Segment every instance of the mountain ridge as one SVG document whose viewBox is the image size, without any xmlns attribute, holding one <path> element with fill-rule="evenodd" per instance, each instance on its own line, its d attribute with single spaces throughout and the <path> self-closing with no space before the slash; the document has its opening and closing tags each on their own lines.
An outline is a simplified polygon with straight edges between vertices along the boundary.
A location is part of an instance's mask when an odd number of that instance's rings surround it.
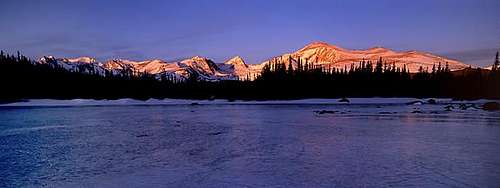
<svg viewBox="0 0 500 188">
<path fill-rule="evenodd" d="M 258 64 L 247 64 L 241 56 L 235 56 L 221 63 L 217 63 L 208 57 L 197 56 L 177 61 L 168 62 L 160 59 L 155 59 L 140 61 L 135 61 L 123 59 L 113 59 L 102 62 L 98 62 L 95 58 L 89 57 L 65 58 L 56 58 L 52 56 L 44 56 L 37 62 L 42 63 L 50 61 L 62 66 L 63 68 L 78 72 L 82 67 L 90 73 L 104 74 L 104 72 L 109 71 L 113 74 L 136 73 L 146 73 L 151 74 L 158 78 L 165 76 L 174 77 L 178 79 L 186 79 L 191 75 L 196 74 L 200 79 L 207 80 L 232 80 L 255 79 L 260 73 L 263 67 L 271 62 L 286 63 L 284 64 L 292 63 L 292 67 L 297 67 L 298 62 L 308 62 L 324 68 L 335 68 L 339 69 L 350 68 L 352 65 L 357 66 L 360 61 L 369 61 L 373 63 L 382 58 L 385 64 L 390 65 L 394 65 L 399 68 L 405 67 L 409 72 L 414 73 L 419 71 L 419 69 L 427 70 L 431 70 L 433 66 L 437 66 L 440 62 L 442 67 L 446 65 L 452 70 L 459 70 L 470 66 L 459 61 L 425 52 L 417 51 L 413 50 L 409 51 L 398 51 L 379 46 L 360 50 L 353 50 L 344 48 L 324 42 L 316 41 L 306 45 L 294 52 L 288 53 L 273 57 L 268 60 Z"/>
</svg>

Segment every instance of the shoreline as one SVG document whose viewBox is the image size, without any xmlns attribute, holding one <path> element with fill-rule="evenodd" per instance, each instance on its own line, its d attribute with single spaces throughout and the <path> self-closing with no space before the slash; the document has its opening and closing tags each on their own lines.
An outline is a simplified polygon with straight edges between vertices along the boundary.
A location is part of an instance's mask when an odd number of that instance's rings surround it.
<svg viewBox="0 0 500 188">
<path fill-rule="evenodd" d="M 0 103 L 0 107 L 27 107 L 46 106 L 50 107 L 65 106 L 150 106 L 173 105 L 256 105 L 375 105 L 379 104 L 384 105 L 418 105 L 427 104 L 432 105 L 461 104 L 465 103 L 470 104 L 480 104 L 488 102 L 500 102 L 500 100 L 485 99 L 469 100 L 456 100 L 449 98 L 419 98 L 397 97 L 388 98 L 378 97 L 372 97 L 368 98 L 347 98 L 348 102 L 342 101 L 343 98 L 319 98 L 297 99 L 271 100 L 239 100 L 217 99 L 212 100 L 186 99 L 174 99 L 170 98 L 162 99 L 156 99 L 140 100 L 131 98 L 111 99 L 30 99 L 14 100 L 11 102 L 1 101 L 4 103 Z M 430 101 L 434 99 L 434 103 Z"/>
</svg>

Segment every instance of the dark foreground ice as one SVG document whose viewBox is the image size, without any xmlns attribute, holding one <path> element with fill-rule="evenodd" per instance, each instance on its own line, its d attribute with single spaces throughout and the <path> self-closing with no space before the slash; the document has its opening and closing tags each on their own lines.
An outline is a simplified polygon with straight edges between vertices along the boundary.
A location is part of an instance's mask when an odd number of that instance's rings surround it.
<svg viewBox="0 0 500 188">
<path fill-rule="evenodd" d="M 17 105 L 0 107 L 0 187 L 264 187 L 496 187 L 500 186 L 500 113 L 483 111 L 473 107 L 462 109 L 456 104 L 447 111 L 444 104 L 408 105 L 404 103 L 330 104 L 289 103 L 279 104 L 225 104 L 194 105 L 169 103 L 158 105 L 88 105 L 50 106 Z"/>
</svg>

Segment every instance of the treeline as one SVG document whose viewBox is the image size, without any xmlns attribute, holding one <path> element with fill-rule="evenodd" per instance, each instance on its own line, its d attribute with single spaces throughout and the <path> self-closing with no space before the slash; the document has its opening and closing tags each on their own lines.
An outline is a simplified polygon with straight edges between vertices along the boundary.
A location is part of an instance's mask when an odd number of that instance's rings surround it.
<svg viewBox="0 0 500 188">
<path fill-rule="evenodd" d="M 314 97 L 326 98 L 339 97 L 413 97 L 421 98 L 426 97 L 449 97 L 457 99 L 476 99 L 481 98 L 496 99 L 500 98 L 500 69 L 497 54 L 492 71 L 478 68 L 468 68 L 456 71 L 450 71 L 447 63 L 436 63 L 431 70 L 420 68 L 418 73 L 410 73 L 406 66 L 399 68 L 394 64 L 385 64 L 381 58 L 377 62 L 365 61 L 360 62 L 357 66 L 353 65 L 341 69 L 315 65 L 306 61 L 296 60 L 297 67 L 293 68 L 291 60 L 285 63 L 276 59 L 264 67 L 260 76 L 256 81 L 262 90 L 273 94 L 272 98 L 287 97 L 291 98 Z"/>
<path fill-rule="evenodd" d="M 153 75 L 143 73 L 131 72 L 127 69 L 115 74 L 107 70 L 102 74 L 97 73 L 90 64 L 85 64 L 78 65 L 75 70 L 69 70 L 54 62 L 49 61 L 45 63 L 36 63 L 18 52 L 17 55 L 9 55 L 0 50 L 0 102 L 6 102 L 24 99 L 51 98 L 52 99 L 73 99 L 77 98 L 100 99 L 108 99 L 131 98 L 143 100 L 154 98 L 162 99 L 167 98 L 204 99 L 224 98 L 228 99 L 245 98 L 250 99 L 252 95 L 242 94 L 246 90 L 253 90 L 247 87 L 252 84 L 247 81 L 233 81 L 211 82 L 201 81 L 197 79 L 199 75 L 193 73 L 190 78 L 182 81 L 178 79 L 164 75 L 158 78 Z"/>
<path fill-rule="evenodd" d="M 67 99 L 80 98 L 105 99 L 131 98 L 140 99 L 159 98 L 213 99 L 246 100 L 287 99 L 310 98 L 367 97 L 449 97 L 459 99 L 474 99 L 481 98 L 500 99 L 500 68 L 498 64 L 498 55 L 492 71 L 481 69 L 469 69 L 450 72 L 446 65 L 437 65 L 430 71 L 422 70 L 414 74 L 409 73 L 406 67 L 398 68 L 394 65 L 385 64 L 382 59 L 374 63 L 367 61 L 360 62 L 357 66 L 352 65 L 350 68 L 338 69 L 322 67 L 298 60 L 296 64 L 273 61 L 264 67 L 261 74 L 253 81 L 200 81 L 194 73 L 189 79 L 182 81 L 167 77 L 156 78 L 145 73 L 113 74 L 107 71 L 103 74 L 96 73 L 87 65 L 82 65 L 75 70 L 70 71 L 55 63 L 36 63 L 21 54 L 11 55 L 0 52 L 0 101 L 9 101 L 22 99 L 39 98 Z"/>
<path fill-rule="evenodd" d="M 126 97 L 137 98 L 148 98 L 143 91 L 152 88 L 156 88 L 161 84 L 149 76 L 145 75 L 139 76 L 113 76 L 109 74 L 105 76 L 101 76 L 96 73 L 88 72 L 83 65 L 79 71 L 69 71 L 61 67 L 51 63 L 43 64 L 34 63 L 32 60 L 18 53 L 17 56 L 6 54 L 1 51 L 0 58 L 0 85 L 1 89 L 0 96 L 1 100 L 13 100 L 31 98 L 49 98 L 60 99 L 83 98 L 108 99 L 113 99 Z"/>
</svg>

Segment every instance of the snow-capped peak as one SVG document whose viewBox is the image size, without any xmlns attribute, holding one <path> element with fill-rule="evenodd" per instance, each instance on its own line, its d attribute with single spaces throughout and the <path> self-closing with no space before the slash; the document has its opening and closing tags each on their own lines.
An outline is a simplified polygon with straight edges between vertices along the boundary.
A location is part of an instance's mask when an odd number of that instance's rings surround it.
<svg viewBox="0 0 500 188">
<path fill-rule="evenodd" d="M 194 56 L 190 58 L 191 60 L 196 61 L 205 61 L 209 59 L 201 56 Z"/>
<path fill-rule="evenodd" d="M 342 50 L 346 50 L 342 48 L 328 43 L 319 41 L 315 41 L 307 45 L 298 51 L 303 51 L 315 49 L 327 49 Z"/>
<path fill-rule="evenodd" d="M 88 64 L 92 63 L 96 63 L 96 59 L 95 58 L 87 57 L 68 58 L 56 58 L 53 56 L 45 56 L 39 59 L 40 62 L 57 61 L 63 62 L 66 63 L 84 63 Z"/>
<path fill-rule="evenodd" d="M 87 57 L 83 56 L 85 57 L 69 58 L 62 59 L 68 62 L 75 63 L 95 63 L 96 61 L 96 59 L 91 57 Z"/>
<path fill-rule="evenodd" d="M 224 64 L 233 65 L 241 65 L 247 67 L 247 65 L 243 59 L 241 58 L 243 57 L 237 56 L 234 57 L 230 59 L 225 62 L 224 63 Z"/>
<path fill-rule="evenodd" d="M 316 66 L 322 66 L 326 68 L 335 68 L 342 69 L 346 67 L 351 67 L 352 64 L 356 65 L 361 61 L 371 61 L 373 64 L 381 58 L 386 63 L 394 64 L 400 68 L 404 67 L 411 72 L 417 72 L 420 67 L 431 70 L 433 65 L 440 63 L 444 64 L 448 63 L 450 70 L 458 70 L 469 66 L 458 61 L 424 52 L 416 51 L 394 51 L 390 49 L 378 46 L 364 50 L 352 50 L 343 48 L 323 42 L 313 42 L 295 52 L 287 53 L 273 58 L 260 64 L 255 64 L 247 65 L 241 56 L 236 56 L 222 63 L 216 63 L 212 60 L 208 58 L 200 56 L 195 56 L 181 61 L 169 62 L 160 59 L 156 59 L 140 61 L 134 61 L 123 59 L 113 59 L 99 63 L 93 58 L 89 57 L 67 58 L 56 58 L 52 56 L 47 56 L 40 58 L 40 63 L 54 63 L 61 67 L 69 70 L 81 72 L 83 70 L 87 72 L 103 74 L 108 71 L 114 74 L 127 74 L 148 73 L 160 77 L 166 75 L 180 79 L 187 78 L 192 74 L 196 74 L 202 79 L 210 80 L 233 79 L 255 79 L 260 73 L 263 67 L 270 62 L 274 62 L 291 63 L 292 67 L 296 68 L 299 62 L 313 64 Z"/>
<path fill-rule="evenodd" d="M 427 69 L 431 69 L 434 64 L 440 63 L 448 63 L 451 70 L 457 70 L 465 68 L 469 66 L 458 61 L 435 55 L 425 52 L 414 51 L 398 52 L 382 47 L 376 47 L 365 50 L 351 50 L 342 48 L 322 42 L 314 42 L 291 54 L 292 59 L 305 59 L 314 64 L 331 67 L 338 68 L 350 67 L 350 66 L 364 60 L 374 62 L 381 58 L 386 62 L 394 63 L 397 67 L 401 68 L 406 67 L 411 72 L 418 72 L 419 68 Z M 288 54 L 282 56 L 284 60 Z"/>
<path fill-rule="evenodd" d="M 50 55 L 48 56 L 44 56 L 39 59 L 39 62 L 42 63 L 46 63 L 50 61 L 55 61 L 55 57 Z"/>
</svg>

